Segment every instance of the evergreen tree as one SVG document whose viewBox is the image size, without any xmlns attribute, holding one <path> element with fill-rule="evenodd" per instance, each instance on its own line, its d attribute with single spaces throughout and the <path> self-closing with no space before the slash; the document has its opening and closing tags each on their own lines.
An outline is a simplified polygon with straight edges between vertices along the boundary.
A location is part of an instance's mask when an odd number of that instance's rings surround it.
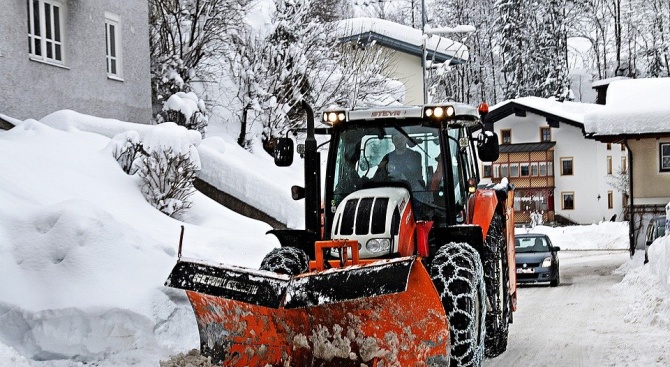
<svg viewBox="0 0 670 367">
<path fill-rule="evenodd" d="M 567 60 L 567 32 L 565 26 L 565 0 L 550 0 L 540 7 L 533 10 L 539 20 L 536 34 L 537 40 L 531 48 L 533 53 L 529 55 L 530 64 L 527 71 L 529 87 L 529 95 L 547 98 L 552 96 L 561 101 L 570 97 L 570 84 Z"/>
<path fill-rule="evenodd" d="M 528 44 L 526 44 L 527 19 L 524 6 L 525 2 L 522 0 L 498 0 L 495 5 L 497 10 L 498 18 L 496 23 L 498 32 L 500 36 L 499 47 L 502 60 L 502 66 L 501 70 L 504 77 L 503 93 L 505 99 L 511 99 L 521 97 L 528 94 L 526 88 L 527 84 L 525 72 L 525 68 L 527 60 Z"/>
</svg>

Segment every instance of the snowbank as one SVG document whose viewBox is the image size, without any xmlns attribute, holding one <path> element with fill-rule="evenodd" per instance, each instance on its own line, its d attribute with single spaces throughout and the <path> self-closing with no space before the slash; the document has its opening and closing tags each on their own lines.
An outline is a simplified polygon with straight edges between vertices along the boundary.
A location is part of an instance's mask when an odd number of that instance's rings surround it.
<svg viewBox="0 0 670 367">
<path fill-rule="evenodd" d="M 537 226 L 533 229 L 529 228 L 517 228 L 515 233 L 543 233 L 548 235 L 554 245 L 559 247 L 563 250 L 625 250 L 629 249 L 628 231 L 629 229 L 627 222 L 603 222 L 598 224 L 562 227 Z"/>
<path fill-rule="evenodd" d="M 265 254 L 279 243 L 274 237 L 265 235 L 270 226 L 233 213 L 197 192 L 192 198 L 194 205 L 183 222 L 167 217 L 148 204 L 141 194 L 136 178 L 125 174 L 107 149 L 110 139 L 102 135 L 83 131 L 70 125 L 64 132 L 34 120 L 28 120 L 7 131 L 0 132 L 0 182 L 0 276 L 0 365 L 71 366 L 94 363 L 99 366 L 118 366 L 123 365 L 154 366 L 171 355 L 199 347 L 199 338 L 192 311 L 183 291 L 167 288 L 163 284 L 175 263 L 181 225 L 185 226 L 184 255 L 237 265 L 257 267 Z M 86 122 L 93 131 L 96 122 L 106 124 L 100 128 L 107 132 L 120 128 L 108 126 L 109 120 L 94 119 Z M 68 123 L 46 119 L 60 127 L 67 127 Z"/>
<path fill-rule="evenodd" d="M 656 239 L 649 249 L 649 264 L 642 265 L 642 252 L 620 268 L 619 272 L 625 274 L 624 280 L 614 288 L 619 292 L 627 294 L 631 301 L 628 305 L 624 305 L 627 311 L 624 321 L 650 326 L 654 326 L 670 331 L 670 235 Z"/>
</svg>

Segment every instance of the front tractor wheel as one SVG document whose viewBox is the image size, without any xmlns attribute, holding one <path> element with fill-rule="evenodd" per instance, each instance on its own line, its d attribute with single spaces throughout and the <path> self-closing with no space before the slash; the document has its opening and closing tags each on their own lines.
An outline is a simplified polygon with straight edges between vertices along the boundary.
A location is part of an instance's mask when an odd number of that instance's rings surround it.
<svg viewBox="0 0 670 367">
<path fill-rule="evenodd" d="M 487 295 L 490 306 L 486 315 L 486 330 L 485 353 L 486 357 L 493 358 L 503 353 L 507 347 L 511 306 L 509 291 L 509 280 L 507 256 L 507 248 L 504 229 L 505 224 L 503 215 L 496 212 L 493 217 L 485 241 L 484 260 L 483 264 Z"/>
<path fill-rule="evenodd" d="M 451 342 L 451 367 L 477 367 L 481 366 L 483 358 L 485 328 L 483 318 L 486 312 L 485 292 L 481 259 L 476 250 L 466 243 L 450 243 L 439 248 L 431 263 L 430 270 L 431 277 L 442 301 L 443 306 L 448 317 Z"/>
<path fill-rule="evenodd" d="M 308 271 L 309 263 L 309 257 L 303 250 L 293 247 L 280 247 L 272 250 L 265 256 L 260 266 L 260 270 L 265 270 L 288 275 L 297 275 Z"/>
</svg>

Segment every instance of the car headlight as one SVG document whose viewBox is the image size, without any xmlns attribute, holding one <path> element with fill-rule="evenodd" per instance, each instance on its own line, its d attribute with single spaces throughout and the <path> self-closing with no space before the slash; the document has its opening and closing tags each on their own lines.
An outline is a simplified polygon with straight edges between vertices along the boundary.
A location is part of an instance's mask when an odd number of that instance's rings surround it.
<svg viewBox="0 0 670 367">
<path fill-rule="evenodd" d="M 543 261 L 541 265 L 541 267 L 548 268 L 551 266 L 552 261 L 551 257 L 546 257 Z"/>
<path fill-rule="evenodd" d="M 388 239 L 371 239 L 367 241 L 366 246 L 366 250 L 371 253 L 386 252 L 388 252 L 390 248 L 390 240 Z"/>
</svg>

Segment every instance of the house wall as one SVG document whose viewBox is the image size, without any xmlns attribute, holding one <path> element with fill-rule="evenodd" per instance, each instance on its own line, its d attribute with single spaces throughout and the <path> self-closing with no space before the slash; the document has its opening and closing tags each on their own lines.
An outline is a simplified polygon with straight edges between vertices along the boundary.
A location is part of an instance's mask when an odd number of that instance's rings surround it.
<svg viewBox="0 0 670 367">
<path fill-rule="evenodd" d="M 554 200 L 555 213 L 582 224 L 596 223 L 603 220 L 609 220 L 613 215 L 617 215 L 618 220 L 622 220 L 623 206 L 623 194 L 611 186 L 608 182 L 612 180 L 612 176 L 607 175 L 607 156 L 611 154 L 613 163 L 613 172 L 617 172 L 620 165 L 620 156 L 627 154 L 621 151 L 620 145 L 614 144 L 611 150 L 607 150 L 606 144 L 601 143 L 585 138 L 580 128 L 564 123 L 560 123 L 558 128 L 551 128 L 551 140 L 556 142 L 554 148 L 554 175 L 555 179 Z M 494 128 L 499 137 L 501 129 L 511 129 L 511 144 L 540 142 L 540 127 L 549 127 L 545 118 L 528 112 L 526 117 L 514 116 L 509 116 L 495 123 Z M 562 210 L 561 192 L 574 192 L 574 210 Z M 573 168 L 574 172 L 573 176 L 561 175 L 561 158 L 573 157 Z M 608 191 L 613 191 L 613 209 L 608 209 Z"/>
<path fill-rule="evenodd" d="M 77 0 L 61 1 L 64 7 L 63 27 L 64 45 L 64 66 L 57 66 L 29 59 L 27 13 L 27 2 L 23 0 L 5 2 L 0 17 L 0 33 L 2 37 L 0 44 L 0 113 L 19 119 L 34 118 L 38 119 L 56 110 L 71 109 L 86 114 L 135 122 L 149 122 L 151 117 L 151 104 L 148 15 L 148 2 L 144 0 L 112 1 L 81 1 Z M 121 24 L 123 81 L 109 79 L 106 72 L 105 45 L 105 11 L 118 15 Z"/>
<path fill-rule="evenodd" d="M 659 151 L 659 143 L 670 143 L 670 138 L 664 138 L 660 139 L 652 138 L 651 139 L 631 140 L 628 141 L 633 157 L 633 196 L 635 205 L 647 205 L 660 204 L 664 205 L 670 202 L 670 172 L 660 172 Z"/>
<path fill-rule="evenodd" d="M 393 51 L 393 60 L 396 65 L 394 72 L 389 76 L 400 81 L 405 85 L 405 99 L 404 104 L 413 105 L 423 104 L 423 93 L 422 72 L 420 60 L 418 57 L 397 51 Z"/>
</svg>

